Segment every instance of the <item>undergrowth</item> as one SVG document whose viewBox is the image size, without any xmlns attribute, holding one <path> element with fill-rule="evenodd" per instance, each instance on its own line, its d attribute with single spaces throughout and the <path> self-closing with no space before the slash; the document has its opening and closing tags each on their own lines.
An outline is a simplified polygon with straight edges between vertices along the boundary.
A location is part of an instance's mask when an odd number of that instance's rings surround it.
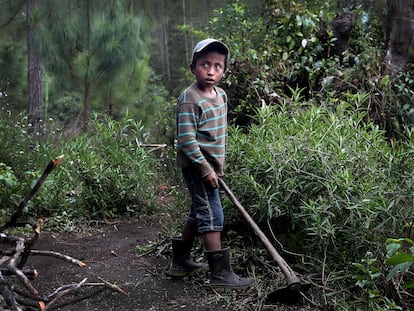
<svg viewBox="0 0 414 311">
<path fill-rule="evenodd" d="M 389 144 L 384 137 L 384 132 L 372 123 L 366 123 L 366 112 L 353 110 L 344 102 L 333 110 L 313 106 L 293 109 L 266 107 L 258 111 L 255 124 L 247 131 L 232 127 L 229 134 L 227 178 L 243 204 L 259 223 L 271 223 L 270 232 L 275 233 L 287 250 L 307 255 L 301 265 L 304 271 L 325 272 L 323 285 L 336 290 L 355 285 L 353 264 L 365 259 L 368 250 L 378 260 L 380 275 L 371 281 L 387 296 L 385 283 L 386 267 L 384 263 L 386 255 L 385 240 L 391 236 L 402 236 L 407 233 L 403 225 L 413 217 L 414 170 L 412 141 Z M 226 208 L 227 218 L 237 218 L 235 209 Z M 346 301 L 348 295 L 344 291 L 341 300 Z M 340 282 L 328 280 L 340 278 Z"/>
<path fill-rule="evenodd" d="M 60 155 L 64 155 L 62 162 L 48 177 L 38 192 L 29 203 L 25 211 L 26 217 L 44 217 L 49 219 L 49 225 L 63 229 L 72 226 L 74 219 L 104 219 L 126 214 L 150 214 L 154 212 L 156 196 L 160 179 L 159 154 L 151 153 L 149 149 L 140 145 L 143 141 L 143 128 L 140 123 L 133 120 L 114 121 L 109 118 L 100 118 L 96 115 L 92 123 L 92 130 L 87 134 L 78 135 L 70 139 L 66 139 L 58 131 L 49 137 L 31 137 L 26 134 L 24 118 L 18 122 L 19 115 L 4 121 L 2 129 L 3 148 L 0 155 L 0 182 L 5 186 L 0 188 L 0 195 L 3 217 L 10 216 L 17 205 L 38 179 L 50 160 Z"/>
</svg>

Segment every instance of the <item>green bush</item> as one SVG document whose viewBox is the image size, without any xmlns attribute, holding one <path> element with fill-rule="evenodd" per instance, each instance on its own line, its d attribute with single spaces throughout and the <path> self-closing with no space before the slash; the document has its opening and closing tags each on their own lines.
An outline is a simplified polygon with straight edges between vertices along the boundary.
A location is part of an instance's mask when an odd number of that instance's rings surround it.
<svg viewBox="0 0 414 311">
<path fill-rule="evenodd" d="M 39 178 L 49 161 L 62 154 L 65 156 L 60 164 L 48 177 L 26 208 L 26 216 L 40 217 L 61 217 L 56 221 L 61 225 L 71 219 L 116 217 L 126 213 L 133 214 L 154 212 L 155 198 L 159 181 L 160 169 L 157 157 L 152 155 L 147 148 L 140 146 L 145 132 L 140 123 L 133 120 L 114 121 L 109 118 L 100 118 L 96 115 L 91 124 L 92 130 L 87 134 L 80 134 L 70 139 L 65 138 L 57 132 L 48 134 L 50 138 L 29 136 L 25 131 L 25 121 L 17 122 L 15 118 L 4 119 L 2 131 L 4 142 L 0 158 L 3 163 L 0 170 L 1 182 L 9 184 L 0 193 L 2 205 L 7 201 L 8 207 L 7 215 L 11 214 L 19 202 Z"/>
<path fill-rule="evenodd" d="M 229 70 L 223 81 L 229 97 L 229 114 L 231 123 L 240 126 L 247 126 L 253 122 L 256 109 L 264 103 L 276 105 L 290 103 L 296 89 L 300 89 L 303 96 L 315 105 L 335 107 L 338 102 L 346 100 L 349 95 L 365 94 L 363 105 L 367 111 L 366 118 L 379 125 L 389 138 L 398 138 L 406 136 L 405 129 L 413 128 L 412 86 L 413 82 L 412 71 L 408 65 L 406 72 L 392 79 L 383 72 L 383 62 L 384 30 L 379 18 L 375 18 L 372 12 L 365 11 L 362 6 L 354 7 L 356 22 L 348 41 L 349 49 L 342 55 L 329 55 L 335 40 L 332 36 L 332 32 L 325 28 L 334 18 L 337 9 L 333 7 L 335 2 L 330 1 L 321 3 L 308 2 L 278 1 L 264 1 L 263 6 L 263 14 L 255 17 L 241 1 L 236 1 L 213 13 L 208 30 L 209 35 L 223 39 L 231 49 Z M 372 17 L 368 20 L 361 17 Z M 355 104 L 354 109 L 360 108 Z"/>
<path fill-rule="evenodd" d="M 341 310 L 348 310 L 352 308 L 354 310 L 376 310 L 380 311 L 391 310 L 403 310 L 403 308 L 399 306 L 393 301 L 381 295 L 381 286 L 383 279 L 383 275 L 381 271 L 378 267 L 378 261 L 371 252 L 367 252 L 366 256 L 358 263 L 354 263 L 355 272 L 353 272 L 353 277 L 356 281 L 356 286 L 361 291 L 358 298 L 355 294 L 350 303 L 342 302 L 341 306 L 336 309 Z"/>
<path fill-rule="evenodd" d="M 60 167 L 56 171 L 45 186 L 45 190 L 42 199 L 48 202 L 48 208 L 43 211 L 55 215 L 69 210 L 71 214 L 83 215 L 93 218 L 112 217 L 127 213 L 138 213 L 145 212 L 150 213 L 154 206 L 153 200 L 156 193 L 157 175 L 157 160 L 149 154 L 147 149 L 138 145 L 142 138 L 143 128 L 140 123 L 133 120 L 116 121 L 106 118 L 99 120 L 96 116 L 92 123 L 93 130 L 88 134 L 76 136 L 66 144 L 57 148 L 53 147 L 55 154 L 61 154 L 65 156 Z"/>
<path fill-rule="evenodd" d="M 414 280 L 412 276 L 407 272 L 412 271 L 414 264 L 414 241 L 409 238 L 390 238 L 386 240 L 387 248 L 387 253 L 388 257 L 385 263 L 392 268 L 387 275 L 386 279 L 389 281 L 393 279 L 399 279 L 397 284 L 401 284 L 403 288 L 410 289 L 414 288 Z M 411 231 L 413 224 L 409 223 L 408 225 L 404 226 Z"/>
<path fill-rule="evenodd" d="M 17 179 L 11 167 L 7 166 L 3 163 L 0 163 L 0 208 L 1 206 L 0 213 L 0 221 L 4 221 L 4 218 L 11 207 L 17 206 L 18 202 L 17 200 L 18 196 L 17 193 L 19 186 Z"/>
<path fill-rule="evenodd" d="M 2 125 L 0 128 L 0 141 L 1 145 L 0 152 L 0 162 L 1 162 L 12 168 L 16 176 L 20 179 L 26 170 L 31 170 L 28 168 L 33 168 L 34 164 L 32 162 L 33 154 L 38 148 L 38 138 L 28 135 L 27 117 L 21 114 L 14 114 L 8 108 L 2 107 L 0 110 L 0 116 L 2 121 Z"/>
<path fill-rule="evenodd" d="M 1 146 L 0 151 L 0 193 L 1 219 L 5 220 L 12 214 L 23 198 L 30 190 L 28 189 L 36 183 L 36 179 L 41 173 L 38 168 L 36 159 L 41 146 L 39 137 L 28 135 L 27 128 L 27 118 L 21 114 L 16 115 L 7 109 L 7 105 L 0 109 L 0 117 L 2 121 L 2 125 L 0 128 L 0 142 Z M 44 165 L 40 160 L 40 165 L 46 166 L 50 159 L 44 161 Z M 28 209 L 32 206 L 32 202 L 29 202 Z"/>
<path fill-rule="evenodd" d="M 227 174 L 230 183 L 241 201 L 258 222 L 276 223 L 278 218 L 288 219 L 289 227 L 280 238 L 286 243 L 286 248 L 309 255 L 313 259 L 308 262 L 310 269 L 320 268 L 320 260 L 324 260 L 328 272 L 333 273 L 350 269 L 349 263 L 355 262 L 371 249 L 380 259 L 385 257 L 385 248 L 380 247 L 388 236 L 402 234 L 401 224 L 413 216 L 412 202 L 414 166 L 413 140 L 400 144 L 391 145 L 384 139 L 384 132 L 372 123 L 366 123 L 366 111 L 351 111 L 348 104 L 340 103 L 334 111 L 313 106 L 292 108 L 265 107 L 257 112 L 256 125 L 251 125 L 248 134 L 238 128 L 230 128 Z M 235 209 L 225 209 L 228 219 L 234 218 Z M 272 227 L 272 232 L 278 232 L 280 228 Z"/>
</svg>

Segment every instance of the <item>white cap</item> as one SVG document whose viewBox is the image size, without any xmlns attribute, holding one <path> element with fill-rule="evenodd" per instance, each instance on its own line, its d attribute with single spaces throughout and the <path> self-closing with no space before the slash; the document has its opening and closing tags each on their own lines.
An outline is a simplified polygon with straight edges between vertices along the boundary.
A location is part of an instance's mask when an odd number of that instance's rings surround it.
<svg viewBox="0 0 414 311">
<path fill-rule="evenodd" d="M 199 53 L 209 46 L 214 45 L 216 45 L 220 51 L 228 57 L 229 51 L 228 47 L 222 42 L 218 40 L 210 38 L 209 38 L 201 41 L 196 44 L 193 50 L 192 59 L 191 58 L 191 63 L 193 63 L 195 54 Z"/>
</svg>

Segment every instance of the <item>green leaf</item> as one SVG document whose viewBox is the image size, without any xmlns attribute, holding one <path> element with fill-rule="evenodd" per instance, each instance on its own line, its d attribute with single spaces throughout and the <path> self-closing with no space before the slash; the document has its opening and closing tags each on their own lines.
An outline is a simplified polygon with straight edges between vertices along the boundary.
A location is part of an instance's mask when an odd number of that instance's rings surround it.
<svg viewBox="0 0 414 311">
<path fill-rule="evenodd" d="M 403 288 L 408 288 L 406 289 L 410 288 L 414 288 L 414 280 L 410 280 L 412 281 L 408 281 L 403 284 Z"/>
<path fill-rule="evenodd" d="M 399 243 L 391 243 L 386 246 L 388 256 L 392 256 L 397 253 L 397 251 L 401 248 L 401 244 Z"/>
<path fill-rule="evenodd" d="M 404 272 L 408 270 L 412 264 L 411 262 L 407 262 L 405 263 L 399 264 L 394 267 L 388 274 L 386 278 L 387 281 L 391 280 L 399 271 Z"/>
<path fill-rule="evenodd" d="M 410 254 L 404 253 L 400 253 L 393 256 L 386 260 L 386 264 L 391 265 L 395 265 L 408 262 L 412 264 L 414 260 L 414 256 Z"/>
<path fill-rule="evenodd" d="M 386 240 L 386 244 L 395 243 L 401 244 L 402 242 L 406 242 L 412 245 L 414 245 L 414 241 L 412 239 L 408 238 L 397 238 L 399 239 L 391 238 L 387 238 Z M 411 225 L 407 227 L 403 226 L 405 228 L 411 227 Z"/>
</svg>

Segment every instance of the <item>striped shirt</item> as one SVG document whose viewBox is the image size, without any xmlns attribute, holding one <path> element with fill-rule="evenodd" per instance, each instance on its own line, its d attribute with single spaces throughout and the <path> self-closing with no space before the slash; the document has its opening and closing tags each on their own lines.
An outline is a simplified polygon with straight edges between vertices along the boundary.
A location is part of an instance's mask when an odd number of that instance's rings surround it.
<svg viewBox="0 0 414 311">
<path fill-rule="evenodd" d="M 215 99 L 205 98 L 198 88 L 196 83 L 192 83 L 179 97 L 177 102 L 176 115 L 177 143 L 177 164 L 182 167 L 195 166 L 202 177 L 209 175 L 214 170 L 220 176 L 224 176 L 224 168 L 227 138 L 227 96 L 223 89 L 215 87 L 217 95 Z"/>
</svg>

